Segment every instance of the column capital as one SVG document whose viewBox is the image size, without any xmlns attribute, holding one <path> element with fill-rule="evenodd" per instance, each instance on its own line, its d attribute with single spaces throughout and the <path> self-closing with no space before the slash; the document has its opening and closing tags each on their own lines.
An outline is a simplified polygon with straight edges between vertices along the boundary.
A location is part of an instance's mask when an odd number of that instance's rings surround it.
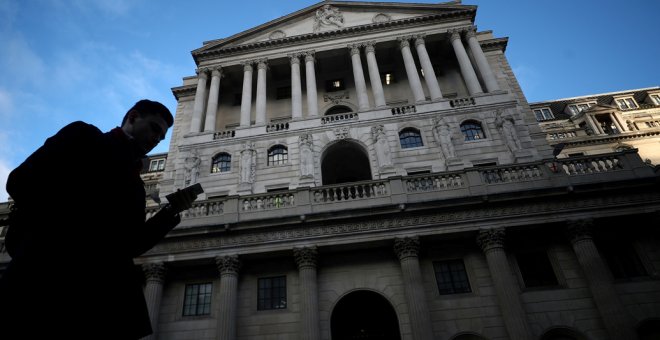
<svg viewBox="0 0 660 340">
<path fill-rule="evenodd" d="M 375 47 L 376 41 L 368 41 L 364 43 L 365 48 L 365 52 L 368 53 L 375 53 Z"/>
<path fill-rule="evenodd" d="M 196 74 L 201 78 L 207 79 L 208 75 L 209 68 L 203 67 L 204 68 L 200 68 L 196 69 Z"/>
<path fill-rule="evenodd" d="M 215 258 L 216 265 L 221 275 L 224 274 L 237 274 L 241 266 L 241 263 L 237 255 L 228 255 L 224 256 L 219 256 Z"/>
<path fill-rule="evenodd" d="M 496 228 L 492 229 L 486 229 L 480 231 L 477 237 L 477 244 L 481 247 L 483 252 L 486 252 L 492 249 L 500 248 L 504 248 L 505 242 L 506 233 L 504 228 Z"/>
<path fill-rule="evenodd" d="M 410 47 L 410 45 L 409 40 L 413 37 L 409 36 L 399 36 L 401 37 L 397 37 L 397 41 L 399 41 L 399 48 L 401 49 L 405 47 Z"/>
<path fill-rule="evenodd" d="M 465 36 L 467 39 L 476 37 L 476 28 L 477 27 L 473 26 L 468 28 L 465 30 Z"/>
<path fill-rule="evenodd" d="M 306 246 L 304 247 L 297 247 L 293 249 L 294 257 L 297 265 L 299 269 L 306 267 L 316 267 L 318 259 L 318 251 L 316 246 Z"/>
<path fill-rule="evenodd" d="M 307 51 L 303 52 L 303 53 L 305 57 L 305 61 L 308 62 L 314 62 L 315 60 L 315 50 L 310 50 L 312 51 Z"/>
<path fill-rule="evenodd" d="M 289 58 L 291 66 L 292 65 L 297 64 L 299 65 L 300 63 L 300 58 L 302 54 L 303 53 L 292 53 L 287 55 Z"/>
<path fill-rule="evenodd" d="M 264 58 L 256 60 L 257 65 L 258 69 L 268 69 L 268 60 L 267 58 Z"/>
<path fill-rule="evenodd" d="M 361 44 L 350 44 L 347 46 L 350 51 L 351 56 L 358 54 L 359 56 Z"/>
<path fill-rule="evenodd" d="M 593 219 L 581 219 L 579 220 L 571 220 L 567 222 L 567 227 L 566 229 L 568 238 L 572 244 L 585 240 L 592 239 L 592 235 Z"/>
<path fill-rule="evenodd" d="M 212 73 L 212 76 L 217 76 L 221 77 L 223 74 L 223 68 L 220 66 L 216 66 L 211 69 Z"/>
<path fill-rule="evenodd" d="M 409 257 L 417 257 L 419 253 L 420 248 L 420 244 L 419 239 L 416 235 L 412 237 L 398 237 L 394 239 L 394 250 L 400 261 Z"/>
<path fill-rule="evenodd" d="M 252 66 L 255 62 L 254 60 L 250 60 L 248 61 L 243 61 L 239 64 L 243 65 L 244 69 L 244 72 L 248 71 L 252 71 L 253 70 L 253 66 Z"/>
<path fill-rule="evenodd" d="M 426 34 L 417 34 L 413 36 L 413 37 L 415 41 L 415 46 L 421 45 L 425 44 L 425 41 L 424 41 Z"/>
<path fill-rule="evenodd" d="M 166 268 L 164 263 L 160 262 L 156 263 L 147 263 L 142 265 L 142 269 L 146 277 L 147 281 L 154 281 L 163 282 L 165 278 L 166 272 Z"/>
<path fill-rule="evenodd" d="M 450 33 L 450 41 L 459 40 L 461 39 L 461 34 L 463 30 L 464 29 L 453 29 L 448 31 L 449 35 Z"/>
</svg>

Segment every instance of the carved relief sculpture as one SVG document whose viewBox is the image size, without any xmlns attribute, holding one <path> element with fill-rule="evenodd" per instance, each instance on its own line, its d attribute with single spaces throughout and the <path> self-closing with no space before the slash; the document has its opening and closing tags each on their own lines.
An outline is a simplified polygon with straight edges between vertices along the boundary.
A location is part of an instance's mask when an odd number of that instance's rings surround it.
<svg viewBox="0 0 660 340">
<path fill-rule="evenodd" d="M 246 143 L 241 153 L 240 172 L 240 183 L 244 183 L 253 184 L 254 180 L 256 168 L 256 153 L 254 149 L 253 143 Z"/>
<path fill-rule="evenodd" d="M 521 149 L 521 144 L 516 130 L 515 123 L 513 116 L 505 113 L 501 110 L 497 110 L 495 123 L 501 134 L 502 135 L 507 146 L 511 152 L 514 152 Z"/>
<path fill-rule="evenodd" d="M 329 26 L 333 26 L 337 28 L 343 28 L 344 24 L 344 20 L 343 16 L 339 10 L 335 7 L 329 5 L 325 5 L 316 11 L 315 19 L 313 29 L 314 32 L 318 32 L 324 27 Z"/>
<path fill-rule="evenodd" d="M 184 164 L 185 172 L 185 178 L 184 182 L 185 186 L 191 185 L 197 182 L 197 179 L 199 175 L 199 165 L 201 164 L 201 160 L 196 149 L 193 149 L 190 154 L 190 156 L 185 158 Z"/>
<path fill-rule="evenodd" d="M 434 126 L 433 130 L 434 136 L 436 140 L 440 145 L 445 159 L 452 159 L 456 157 L 452 139 L 451 131 L 448 124 L 441 118 L 434 120 Z"/>
<path fill-rule="evenodd" d="M 380 168 L 387 168 L 393 166 L 391 156 L 390 148 L 384 129 L 384 125 L 379 125 L 372 127 L 372 135 L 375 142 L 375 149 L 376 151 L 378 164 Z"/>
<path fill-rule="evenodd" d="M 300 150 L 300 172 L 301 178 L 314 178 L 314 158 L 312 148 L 313 143 L 312 136 L 308 134 L 300 135 L 300 142 L 299 140 Z"/>
</svg>

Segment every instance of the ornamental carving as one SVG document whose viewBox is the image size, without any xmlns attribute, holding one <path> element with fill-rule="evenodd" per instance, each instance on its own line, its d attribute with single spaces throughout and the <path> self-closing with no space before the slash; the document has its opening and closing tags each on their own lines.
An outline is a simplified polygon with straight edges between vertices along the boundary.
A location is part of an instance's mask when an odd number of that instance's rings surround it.
<svg viewBox="0 0 660 340">
<path fill-rule="evenodd" d="M 225 256 L 219 256 L 215 258 L 216 265 L 220 274 L 238 274 L 239 270 L 241 266 L 241 263 L 237 255 L 229 255 Z"/>
<path fill-rule="evenodd" d="M 344 27 L 344 19 L 343 15 L 338 8 L 329 5 L 325 5 L 316 11 L 313 29 L 313 32 L 318 32 L 324 28 L 331 28 L 340 29 Z"/>
<path fill-rule="evenodd" d="M 492 249 L 503 248 L 505 244 L 505 240 L 506 234 L 504 228 L 495 228 L 493 229 L 481 230 L 477 237 L 477 244 L 481 247 L 484 252 L 486 252 Z"/>
<path fill-rule="evenodd" d="M 327 93 L 323 95 L 324 101 L 324 102 L 328 102 L 329 101 L 335 104 L 339 104 L 343 99 L 349 99 L 349 94 L 348 90 L 343 92 L 332 94 L 327 94 Z"/>
<path fill-rule="evenodd" d="M 318 259 L 318 251 L 316 246 L 311 246 L 309 247 L 298 247 L 293 249 L 294 257 L 297 265 L 299 269 L 306 267 L 316 267 Z"/>
<path fill-rule="evenodd" d="M 147 263 L 142 265 L 142 269 L 148 282 L 151 281 L 163 282 L 165 278 L 166 270 L 164 263 Z"/>
<path fill-rule="evenodd" d="M 344 139 L 348 137 L 349 131 L 350 131 L 348 127 L 340 127 L 342 128 L 337 128 L 333 130 L 334 133 L 337 139 Z"/>
<path fill-rule="evenodd" d="M 567 235 L 571 243 L 576 243 L 583 240 L 587 240 L 592 238 L 593 219 L 581 219 L 579 220 L 574 220 L 568 221 L 567 226 Z"/>
<path fill-rule="evenodd" d="M 286 33 L 281 30 L 276 30 L 269 35 L 269 40 L 273 40 L 280 39 L 286 37 Z"/>
<path fill-rule="evenodd" d="M 417 257 L 419 253 L 420 245 L 419 238 L 416 236 L 412 237 L 395 238 L 394 243 L 394 250 L 400 261 L 409 257 Z"/>
<path fill-rule="evenodd" d="M 375 23 L 381 23 L 388 22 L 392 20 L 392 18 L 390 15 L 383 13 L 379 13 L 372 18 L 372 22 Z"/>
<path fill-rule="evenodd" d="M 312 135 L 308 134 L 301 135 L 299 140 L 300 154 L 300 172 L 301 178 L 314 178 L 314 155 L 312 150 L 313 142 Z"/>
</svg>

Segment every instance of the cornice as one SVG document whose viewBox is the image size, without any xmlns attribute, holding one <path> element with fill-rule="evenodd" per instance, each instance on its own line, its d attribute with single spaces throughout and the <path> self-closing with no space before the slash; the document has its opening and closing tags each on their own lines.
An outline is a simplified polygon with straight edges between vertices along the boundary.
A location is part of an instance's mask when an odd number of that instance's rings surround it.
<svg viewBox="0 0 660 340">
<path fill-rule="evenodd" d="M 194 85 L 188 85 L 176 87 L 171 88 L 173 94 L 177 100 L 180 100 L 180 98 L 190 96 L 194 96 L 196 91 L 197 86 L 196 84 Z"/>
<path fill-rule="evenodd" d="M 628 133 L 615 135 L 603 136 L 604 137 L 597 136 L 590 136 L 591 138 L 583 140 L 577 141 L 572 141 L 564 139 L 556 140 L 559 144 L 559 142 L 563 143 L 567 146 L 574 146 L 593 145 L 607 143 L 611 143 L 619 141 L 637 139 L 641 139 L 651 137 L 655 137 L 660 136 L 660 130 L 654 130 L 656 131 L 644 132 L 640 132 Z M 552 131 L 552 133 L 561 132 L 563 131 Z"/>
<path fill-rule="evenodd" d="M 430 23 L 450 19 L 473 18 L 476 11 L 473 7 L 446 13 L 440 13 L 396 20 L 349 27 L 337 30 L 305 34 L 265 41 L 261 41 L 222 48 L 215 50 L 192 52 L 192 55 L 198 65 L 202 61 L 203 61 L 227 55 L 249 52 L 257 49 L 277 47 L 284 47 L 302 43 L 306 43 L 359 34 L 366 32 L 409 26 L 422 23 Z"/>
<path fill-rule="evenodd" d="M 484 52 L 499 50 L 500 50 L 505 53 L 508 42 L 508 37 L 504 37 L 502 38 L 498 38 L 490 39 L 482 41 L 479 42 Z"/>
</svg>

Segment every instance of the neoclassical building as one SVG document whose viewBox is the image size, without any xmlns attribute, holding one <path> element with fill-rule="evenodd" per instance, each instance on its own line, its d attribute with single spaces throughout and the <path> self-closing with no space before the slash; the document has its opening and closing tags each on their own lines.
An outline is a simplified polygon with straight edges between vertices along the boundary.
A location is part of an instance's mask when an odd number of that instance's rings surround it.
<svg viewBox="0 0 660 340">
<path fill-rule="evenodd" d="M 167 163 L 158 174 L 159 197 L 198 182 L 206 190 L 166 239 L 137 260 L 145 272 L 145 289 L 155 333 L 150 339 L 214 339 L 221 340 L 276 339 L 529 340 L 571 339 L 578 340 L 657 339 L 660 332 L 660 244 L 656 227 L 660 218 L 660 194 L 657 171 L 640 157 L 635 148 L 616 148 L 597 153 L 567 154 L 568 146 L 556 158 L 548 127 L 537 122 L 538 113 L 527 102 L 505 56 L 508 39 L 475 28 L 476 7 L 455 2 L 432 4 L 324 1 L 227 38 L 206 42 L 192 53 L 197 67 L 172 91 L 178 102 Z M 153 214 L 158 207 L 153 202 L 146 213 Z"/>
</svg>

